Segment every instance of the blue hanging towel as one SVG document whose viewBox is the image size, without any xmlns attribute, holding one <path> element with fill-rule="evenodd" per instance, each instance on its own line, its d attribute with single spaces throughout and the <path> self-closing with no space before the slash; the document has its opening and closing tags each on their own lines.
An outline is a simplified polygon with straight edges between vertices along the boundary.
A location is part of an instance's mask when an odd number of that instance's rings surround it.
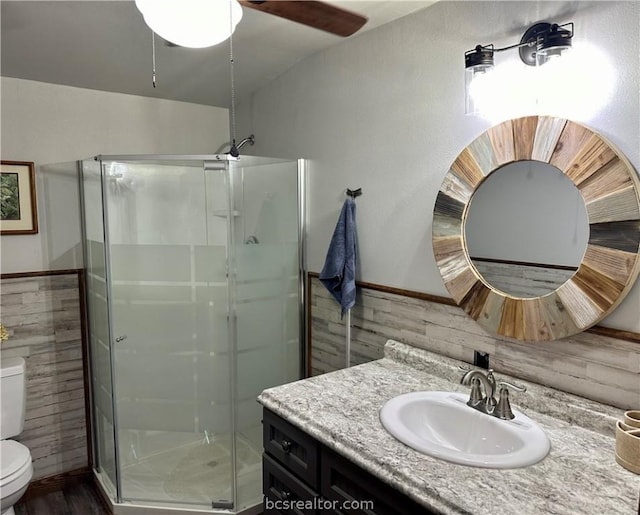
<svg viewBox="0 0 640 515">
<path fill-rule="evenodd" d="M 355 305 L 356 291 L 355 281 L 356 267 L 356 208 L 355 201 L 351 198 L 347 198 L 344 203 L 335 229 L 328 249 L 324 266 L 320 274 L 319 279 L 341 306 L 341 316 Z"/>
</svg>

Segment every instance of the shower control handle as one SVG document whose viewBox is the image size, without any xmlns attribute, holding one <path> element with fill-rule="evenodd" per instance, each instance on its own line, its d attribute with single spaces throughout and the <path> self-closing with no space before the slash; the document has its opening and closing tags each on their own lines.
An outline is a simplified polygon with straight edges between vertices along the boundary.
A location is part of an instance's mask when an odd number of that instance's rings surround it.
<svg viewBox="0 0 640 515">
<path fill-rule="evenodd" d="M 123 335 L 115 338 L 115 342 L 118 343 L 126 339 L 127 339 L 127 335 Z"/>
<path fill-rule="evenodd" d="M 289 454 L 291 452 L 292 444 L 290 440 L 284 439 L 283 439 L 281 443 L 281 446 L 285 454 Z"/>
</svg>

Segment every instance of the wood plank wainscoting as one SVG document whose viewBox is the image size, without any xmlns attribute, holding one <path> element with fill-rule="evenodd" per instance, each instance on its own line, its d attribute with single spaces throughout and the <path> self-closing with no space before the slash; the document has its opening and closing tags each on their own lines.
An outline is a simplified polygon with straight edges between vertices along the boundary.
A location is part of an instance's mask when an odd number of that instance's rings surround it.
<svg viewBox="0 0 640 515">
<path fill-rule="evenodd" d="M 34 475 L 24 499 L 34 498 L 82 482 L 92 481 L 92 454 L 89 398 L 89 372 L 86 330 L 85 289 L 84 269 L 0 274 L 0 298 L 1 320 L 8 330 L 9 339 L 2 343 L 2 357 L 20 356 L 26 360 L 27 387 L 26 416 L 24 431 L 16 438 L 30 449 L 33 461 Z"/>
<path fill-rule="evenodd" d="M 595 326 L 582 333 L 556 341 L 532 343 L 492 336 L 485 331 L 460 308 L 456 306 L 452 299 L 362 282 L 358 282 L 357 302 L 351 312 L 352 329 L 351 360 L 353 365 L 381 358 L 385 341 L 392 339 L 468 362 L 473 362 L 474 350 L 490 353 L 490 366 L 496 371 L 515 376 L 625 409 L 637 409 L 640 392 L 640 334 Z M 314 375 L 344 368 L 345 328 L 338 305 L 319 280 L 317 273 L 309 273 L 307 289 L 308 322 L 307 349 L 307 374 Z"/>
</svg>

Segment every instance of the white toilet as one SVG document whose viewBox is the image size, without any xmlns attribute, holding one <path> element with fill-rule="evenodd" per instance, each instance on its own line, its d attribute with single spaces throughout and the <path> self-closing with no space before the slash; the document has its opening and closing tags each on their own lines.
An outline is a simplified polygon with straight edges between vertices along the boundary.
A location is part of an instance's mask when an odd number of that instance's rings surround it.
<svg viewBox="0 0 640 515">
<path fill-rule="evenodd" d="M 0 511 L 1 515 L 14 515 L 13 505 L 23 496 L 33 475 L 33 469 L 30 451 L 27 447 L 18 442 L 8 439 L 20 434 L 24 426 L 26 399 L 25 361 L 21 358 L 6 358 L 1 360 L 0 369 L 0 406 L 1 410 L 0 427 Z"/>
</svg>

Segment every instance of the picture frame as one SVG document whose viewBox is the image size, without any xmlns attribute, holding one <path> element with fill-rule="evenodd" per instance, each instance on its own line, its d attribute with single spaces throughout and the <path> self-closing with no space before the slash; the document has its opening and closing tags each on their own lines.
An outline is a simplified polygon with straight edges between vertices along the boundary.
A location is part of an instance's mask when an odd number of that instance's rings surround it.
<svg viewBox="0 0 640 515">
<path fill-rule="evenodd" d="M 21 235 L 38 233 L 37 206 L 35 179 L 35 168 L 33 162 L 13 161 L 1 160 L 0 165 L 0 235 Z"/>
</svg>

